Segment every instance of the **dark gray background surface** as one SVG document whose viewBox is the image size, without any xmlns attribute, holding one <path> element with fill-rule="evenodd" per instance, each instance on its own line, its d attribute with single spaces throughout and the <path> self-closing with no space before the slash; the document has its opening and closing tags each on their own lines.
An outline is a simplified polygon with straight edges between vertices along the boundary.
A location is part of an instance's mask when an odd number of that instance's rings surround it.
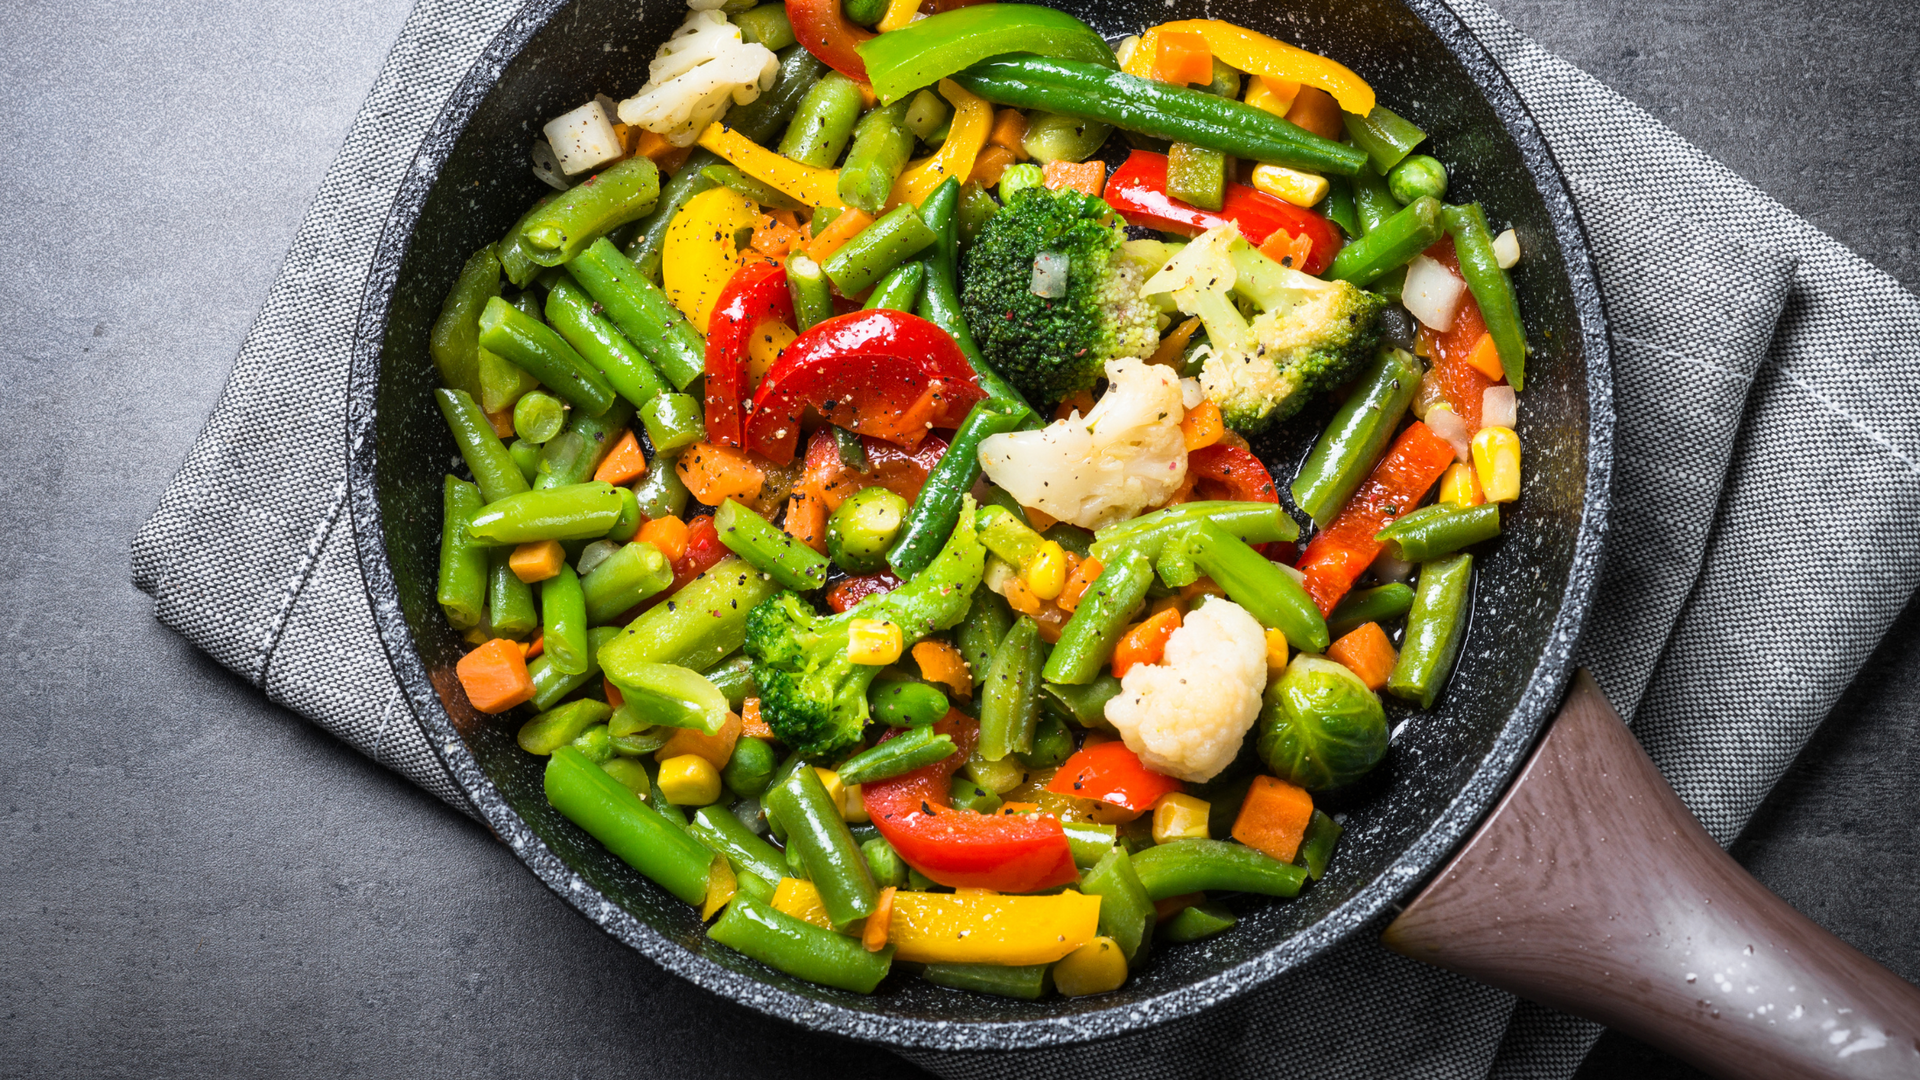
<svg viewBox="0 0 1920 1080">
<path fill-rule="evenodd" d="M 0 51 L 0 394 L 0 459 L 9 463 L 0 512 L 0 617 L 13 662 L 0 745 L 0 1076 L 582 1076 L 636 1073 L 672 1078 L 920 1075 L 888 1053 L 806 1035 L 688 988 L 612 942 L 554 898 L 483 830 L 258 695 L 152 620 L 149 600 L 128 585 L 127 545 L 197 433 L 319 181 L 407 11 L 407 0 L 204 0 L 189 6 L 109 0 L 14 0 Z M 1502 13 L 1911 287 L 1918 287 L 1920 6 L 1895 1 L 1494 0 Z M 1919 980 L 1920 605 L 1913 606 L 1734 851 L 1793 904 L 1909 979 Z M 1654 1051 L 1609 1035 L 1581 1076 L 1698 1076 Z"/>
</svg>

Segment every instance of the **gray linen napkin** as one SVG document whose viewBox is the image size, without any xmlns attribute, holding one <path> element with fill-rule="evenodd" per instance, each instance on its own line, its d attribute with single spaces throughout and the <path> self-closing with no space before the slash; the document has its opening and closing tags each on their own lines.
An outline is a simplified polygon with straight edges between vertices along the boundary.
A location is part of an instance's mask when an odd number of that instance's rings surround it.
<svg viewBox="0 0 1920 1080">
<path fill-rule="evenodd" d="M 1590 237 L 1614 335 L 1618 426 L 1610 552 L 1581 653 L 1669 779 L 1718 839 L 1730 841 L 1792 761 L 1920 581 L 1920 300 L 1626 101 L 1525 38 L 1477 0 L 1449 0 L 1514 83 L 1564 169 Z M 155 597 L 157 617 L 272 697 L 470 814 L 409 713 L 377 640 L 344 515 L 345 387 L 351 332 L 370 255 L 405 168 L 447 95 L 519 8 L 517 0 L 420 0 L 326 179 L 204 432 L 132 548 L 135 583 Z M 1095 1045 L 1026 1053 L 909 1054 L 916 1063 L 950 1077 L 995 1077 L 1039 1069 L 1061 1077 L 1268 1075 L 1279 1061 L 1300 1077 L 1566 1077 L 1577 1068 L 1600 1029 L 1387 953 L 1365 932 L 1325 959 L 1201 1017 Z"/>
</svg>

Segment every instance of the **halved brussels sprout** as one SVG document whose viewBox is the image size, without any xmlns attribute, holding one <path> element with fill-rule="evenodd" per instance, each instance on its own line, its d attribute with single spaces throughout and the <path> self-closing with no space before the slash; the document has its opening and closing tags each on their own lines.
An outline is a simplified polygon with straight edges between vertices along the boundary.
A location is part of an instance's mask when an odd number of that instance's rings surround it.
<svg viewBox="0 0 1920 1080">
<path fill-rule="evenodd" d="M 1276 776 L 1314 792 L 1354 782 L 1377 765 L 1385 755 L 1389 737 L 1381 699 L 1342 664 L 1305 654 L 1297 656 L 1265 692 L 1259 724 L 1258 752 Z"/>
</svg>

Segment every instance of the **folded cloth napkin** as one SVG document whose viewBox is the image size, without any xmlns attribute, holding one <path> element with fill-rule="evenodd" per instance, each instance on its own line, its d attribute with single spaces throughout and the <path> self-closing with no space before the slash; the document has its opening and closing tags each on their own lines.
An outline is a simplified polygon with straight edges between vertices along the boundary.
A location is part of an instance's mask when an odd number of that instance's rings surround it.
<svg viewBox="0 0 1920 1080">
<path fill-rule="evenodd" d="M 1920 579 L 1920 300 L 1585 74 L 1545 52 L 1476 0 L 1448 0 L 1519 91 L 1561 165 L 1591 240 L 1615 347 L 1617 430 L 1610 550 L 1580 653 L 1681 796 L 1723 843 L 1731 841 L 1821 722 Z M 351 335 L 370 257 L 404 171 L 451 90 L 520 9 L 518 0 L 420 0 L 324 182 L 207 426 L 133 547 L 134 582 L 155 597 L 157 617 L 270 695 L 465 812 L 472 812 L 416 725 L 378 643 L 345 516 L 345 391 Z M 1577 1068 L 1600 1029 L 1388 953 L 1364 932 L 1324 959 L 1202 1016 L 1090 1046 L 1012 1053 L 909 1053 L 916 1064 L 953 1078 L 1033 1074 L 1099 1078 L 1268 1075 L 1279 1060 L 1298 1077 L 1567 1077 Z"/>
</svg>

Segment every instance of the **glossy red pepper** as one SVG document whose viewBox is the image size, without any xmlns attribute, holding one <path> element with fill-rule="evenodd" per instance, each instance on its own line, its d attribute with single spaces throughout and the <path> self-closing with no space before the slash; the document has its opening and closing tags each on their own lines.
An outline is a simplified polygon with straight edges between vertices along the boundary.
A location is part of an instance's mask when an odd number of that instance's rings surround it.
<svg viewBox="0 0 1920 1080">
<path fill-rule="evenodd" d="M 748 263 L 733 274 L 717 298 L 710 319 L 704 361 L 705 426 L 709 442 L 736 448 L 742 447 L 743 411 L 746 402 L 746 368 L 753 334 L 761 324 L 775 320 L 792 326 L 795 316 L 784 267 L 777 263 Z"/>
<path fill-rule="evenodd" d="M 957 888 L 982 888 L 1011 893 L 1032 892 L 1079 880 L 1065 834 L 1057 818 L 1049 814 L 991 815 L 950 806 L 951 774 L 967 761 L 977 737 L 977 722 L 957 712 L 950 712 L 934 728 L 952 738 L 957 750 L 942 761 L 893 778 L 862 785 L 863 803 L 875 826 L 906 862 L 937 883 Z"/>
<path fill-rule="evenodd" d="M 925 319 L 900 311 L 877 309 L 859 311 L 825 320 L 798 336 L 783 352 L 756 392 L 744 429 L 746 447 L 781 465 L 793 460 L 802 420 L 810 407 L 844 429 L 912 448 L 918 447 L 933 428 L 955 428 L 984 394 L 964 354 L 945 331 Z"/>
<path fill-rule="evenodd" d="M 1221 210 L 1206 210 L 1176 199 L 1167 193 L 1167 156 L 1137 149 L 1109 178 L 1102 197 L 1131 224 L 1191 236 L 1233 221 L 1245 239 L 1257 248 L 1277 231 L 1310 239 L 1311 249 L 1301 270 L 1315 276 L 1328 269 L 1342 242 L 1336 226 L 1318 215 L 1242 184 L 1227 182 Z"/>
<path fill-rule="evenodd" d="M 1303 585 L 1324 615 L 1329 613 L 1379 554 L 1383 545 L 1374 536 L 1397 516 L 1413 510 L 1454 460 L 1453 446 L 1417 420 L 1404 431 L 1332 522 L 1309 542 L 1298 566 L 1305 576 Z"/>
<path fill-rule="evenodd" d="M 1188 469 L 1195 477 L 1194 498 L 1205 500 L 1227 500 L 1278 503 L 1277 490 L 1269 472 L 1261 461 L 1249 451 L 1222 443 L 1215 444 L 1189 452 Z"/>
<path fill-rule="evenodd" d="M 915 500 L 927 477 L 946 451 L 948 441 L 938 436 L 930 436 L 912 450 L 872 437 L 861 437 L 869 468 L 863 472 L 844 465 L 833 431 L 827 427 L 816 431 L 808 446 L 801 486 L 811 495 L 820 498 L 829 514 L 848 497 L 868 486 L 882 486 L 900 496 L 910 504 Z"/>
<path fill-rule="evenodd" d="M 868 81 L 866 67 L 855 48 L 875 35 L 846 19 L 842 11 L 841 0 L 786 0 L 786 11 L 797 40 L 822 61 L 848 77 L 863 83 Z"/>
<path fill-rule="evenodd" d="M 885 594 L 902 584 L 902 580 L 889 571 L 882 571 L 872 574 L 845 578 L 829 590 L 826 595 L 826 604 L 836 613 L 843 613 L 870 596 Z"/>
<path fill-rule="evenodd" d="M 1106 803 L 1136 812 L 1148 811 L 1162 795 L 1183 790 L 1180 780 L 1149 770 L 1125 743 L 1117 740 L 1086 747 L 1064 761 L 1046 789 L 1052 792 Z"/>
</svg>

